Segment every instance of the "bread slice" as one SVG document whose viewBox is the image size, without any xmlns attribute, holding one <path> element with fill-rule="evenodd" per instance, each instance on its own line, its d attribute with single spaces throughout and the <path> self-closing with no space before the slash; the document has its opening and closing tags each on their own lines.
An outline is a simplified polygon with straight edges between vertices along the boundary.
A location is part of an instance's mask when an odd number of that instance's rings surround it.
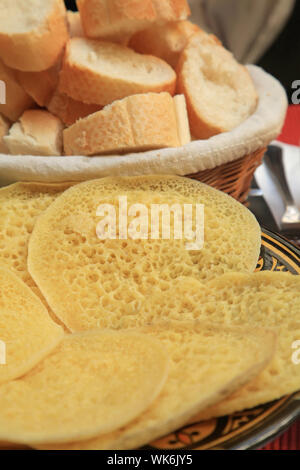
<svg viewBox="0 0 300 470">
<path fill-rule="evenodd" d="M 176 83 L 176 75 L 170 66 L 160 59 L 154 57 L 139 54 L 124 46 L 111 43 L 78 38 L 74 38 L 68 43 L 59 82 L 59 90 L 67 94 L 73 99 L 90 104 L 98 104 L 103 106 L 111 103 L 116 100 L 124 98 L 130 95 L 149 92 L 158 92 L 166 91 L 174 95 Z"/>
<path fill-rule="evenodd" d="M 190 11 L 187 0 L 88 0 L 77 0 L 77 4 L 80 12 L 83 28 L 86 36 L 92 38 L 100 38 L 118 42 L 125 40 L 136 32 L 143 30 L 155 23 L 162 23 L 186 19 L 189 15 Z"/>
<path fill-rule="evenodd" d="M 70 37 L 84 37 L 84 33 L 82 27 L 80 15 L 80 13 L 67 10 L 67 18 L 69 30 L 69 33 Z"/>
<path fill-rule="evenodd" d="M 191 136 L 189 123 L 187 111 L 186 101 L 184 95 L 176 95 L 173 99 L 175 107 L 175 111 L 177 124 L 178 136 L 179 136 L 180 146 L 186 145 L 191 142 Z"/>
<path fill-rule="evenodd" d="M 50 68 L 44 71 L 40 72 L 28 72 L 16 71 L 16 74 L 18 81 L 22 87 L 34 100 L 39 106 L 44 107 L 48 104 L 58 84 L 59 77 L 59 73 L 61 66 L 62 60 L 61 56 L 58 61 Z"/>
<path fill-rule="evenodd" d="M 193 36 L 181 55 L 177 69 L 178 77 L 178 92 L 185 94 L 187 103 L 192 134 L 199 139 L 206 139 L 214 135 L 231 130 L 239 125 L 253 113 L 257 106 L 258 96 L 253 81 L 247 69 L 236 61 L 230 52 L 223 48 L 219 41 L 213 36 L 209 35 L 202 31 Z"/>
<path fill-rule="evenodd" d="M 1 0 L 0 23 L 0 55 L 2 59 L 9 67 L 24 71 L 42 71 L 47 69 L 54 65 L 68 38 L 68 31 L 66 17 L 66 11 L 63 0 L 27 0 L 24 3 L 19 0 Z"/>
<path fill-rule="evenodd" d="M 29 110 L 24 113 L 18 122 L 13 125 L 8 136 L 4 137 L 4 141 L 8 148 L 11 154 L 16 155 L 58 156 L 62 154 L 62 137 L 63 125 L 59 119 L 48 112 L 43 110 Z"/>
<path fill-rule="evenodd" d="M 7 120 L 2 116 L 0 114 L 0 153 L 8 153 L 8 149 L 5 143 L 4 142 L 3 137 L 4 137 L 8 134 L 9 128 L 9 124 Z"/>
<path fill-rule="evenodd" d="M 140 53 L 153 55 L 164 60 L 175 69 L 176 67 L 181 53 L 187 44 L 191 36 L 200 30 L 198 26 L 188 21 L 169 22 L 165 25 L 155 25 L 132 36 L 129 42 L 129 47 Z"/>
<path fill-rule="evenodd" d="M 34 106 L 34 102 L 30 96 L 26 93 L 19 83 L 16 76 L 16 72 L 8 67 L 0 60 L 0 79 L 4 84 L 6 99 L 5 105 L 0 103 L 0 113 L 6 117 L 11 121 L 16 121 L 23 113 L 27 109 Z"/>
<path fill-rule="evenodd" d="M 64 131 L 64 149 L 66 155 L 100 155 L 114 153 L 127 153 L 167 147 L 177 147 L 181 145 L 181 136 L 183 136 L 185 144 L 187 139 L 187 116 L 184 106 L 177 101 L 177 105 L 168 93 L 156 94 L 151 93 L 140 95 L 134 95 L 109 105 L 99 112 L 79 121 Z"/>
<path fill-rule="evenodd" d="M 97 105 L 93 104 L 88 104 L 84 103 L 74 100 L 64 93 L 60 93 L 57 89 L 52 96 L 50 101 L 47 107 L 50 112 L 61 119 L 61 120 L 66 126 L 70 126 L 75 123 L 78 119 L 83 118 L 89 115 L 101 110 L 102 106 Z"/>
</svg>

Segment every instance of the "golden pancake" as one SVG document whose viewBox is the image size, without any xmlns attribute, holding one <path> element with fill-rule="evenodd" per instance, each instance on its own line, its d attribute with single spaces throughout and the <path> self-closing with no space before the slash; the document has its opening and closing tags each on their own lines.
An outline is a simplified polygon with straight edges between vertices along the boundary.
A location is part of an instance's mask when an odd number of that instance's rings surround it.
<svg viewBox="0 0 300 470">
<path fill-rule="evenodd" d="M 28 242 L 34 226 L 35 222 L 39 216 L 64 190 L 70 187 L 71 183 L 46 184 L 42 183 L 16 183 L 0 189 L 0 265 L 11 270 L 24 281 L 43 302 L 49 308 L 42 295 L 29 273 L 27 267 Z M 49 311 L 52 318 L 56 321 L 55 315 Z"/>
<path fill-rule="evenodd" d="M 111 432 L 126 424 L 147 409 L 159 394 L 167 377 L 169 360 L 165 348 L 155 338 L 139 333 L 102 330 L 71 335 L 67 335 L 56 349 L 25 376 L 0 387 L 0 440 L 22 443 L 20 444 L 51 442 L 59 442 L 86 439 L 105 432 Z"/>
<path fill-rule="evenodd" d="M 73 332 L 99 327 L 121 328 L 130 326 L 131 319 L 138 311 L 147 294 L 151 292 L 154 284 L 182 276 L 192 276 L 198 279 L 207 280 L 227 271 L 253 271 L 257 262 L 260 244 L 260 229 L 254 217 L 247 209 L 230 197 L 203 184 L 184 178 L 168 176 L 151 176 L 145 177 L 104 178 L 79 184 L 68 190 L 55 201 L 41 216 L 37 222 L 30 240 L 28 262 L 29 271 L 58 318 Z M 149 238 L 149 222 L 148 227 L 148 239 L 132 239 L 130 229 L 136 218 L 128 216 L 125 228 L 125 239 L 122 227 L 118 224 L 113 238 L 99 239 L 98 227 L 101 222 L 99 207 L 113 207 L 116 222 L 122 212 L 119 196 L 127 198 L 128 213 L 135 203 L 142 205 L 134 208 L 135 213 L 146 213 L 146 220 L 152 221 L 152 205 L 177 206 L 204 204 L 205 219 L 204 248 L 195 250 L 187 250 L 188 237 L 184 233 L 182 239 L 176 239 L 173 230 L 178 219 L 170 217 L 170 239 L 161 239 L 165 225 L 161 220 L 158 227 L 158 239 Z M 184 218 L 183 211 L 178 218 L 183 226 Z M 193 231 L 198 226 L 193 220 Z"/>
<path fill-rule="evenodd" d="M 37 296 L 32 292 L 30 288 L 13 273 L 5 269 L 0 268 L 0 385 L 21 376 L 27 372 L 33 367 L 56 347 L 62 339 L 64 335 L 63 329 L 51 320 L 45 307 Z"/>
<path fill-rule="evenodd" d="M 142 324 L 160 319 L 198 319 L 202 321 L 209 321 L 216 325 L 221 324 L 229 326 L 237 325 L 252 328 L 265 328 L 272 329 L 278 336 L 278 346 L 273 360 L 269 367 L 241 391 L 237 391 L 231 398 L 203 413 L 203 419 L 230 414 L 234 412 L 254 407 L 292 393 L 300 389 L 300 367 L 292 361 L 295 350 L 293 346 L 300 338 L 300 276 L 294 276 L 288 273 L 272 272 L 260 272 L 254 274 L 228 273 L 204 285 L 193 279 L 182 279 L 166 286 L 164 292 L 159 289 L 153 289 L 151 297 L 140 310 L 137 323 Z"/>
<path fill-rule="evenodd" d="M 157 438 L 177 429 L 184 424 L 199 411 L 216 402 L 244 384 L 261 371 L 271 359 L 274 352 L 276 341 L 275 335 L 267 330 L 258 329 L 254 330 L 239 328 L 216 327 L 198 322 L 166 322 L 144 327 L 140 331 L 159 339 L 165 346 L 168 351 L 171 361 L 170 372 L 161 393 L 149 408 L 135 420 L 126 426 L 113 433 L 109 433 L 84 442 L 58 446 L 46 445 L 38 448 L 51 449 L 133 449 L 148 443 Z"/>
</svg>

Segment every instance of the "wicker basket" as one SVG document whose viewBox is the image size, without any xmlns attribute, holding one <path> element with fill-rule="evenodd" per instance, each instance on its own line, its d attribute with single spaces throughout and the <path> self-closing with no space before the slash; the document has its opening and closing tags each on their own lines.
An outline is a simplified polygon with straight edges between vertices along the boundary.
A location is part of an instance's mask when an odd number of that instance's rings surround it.
<svg viewBox="0 0 300 470">
<path fill-rule="evenodd" d="M 245 204 L 247 200 L 255 170 L 259 167 L 262 162 L 266 149 L 265 148 L 237 160 L 223 164 L 210 170 L 206 170 L 195 174 L 187 175 L 189 177 L 207 184 L 217 189 L 227 193 L 242 203 Z"/>
<path fill-rule="evenodd" d="M 278 81 L 258 67 L 254 66 L 247 66 L 254 81 L 259 97 L 258 105 L 255 113 L 230 132 L 225 132 L 205 140 L 193 141 L 185 146 L 123 155 L 84 157 L 80 156 L 64 157 L 20 156 L 0 155 L 0 184 L 8 184 L 17 181 L 36 181 L 43 182 L 82 181 L 110 176 L 133 176 L 155 174 L 169 174 L 184 175 L 208 184 L 217 189 L 225 192 L 241 202 L 246 203 L 252 178 L 257 167 L 261 164 L 266 147 L 280 134 L 284 121 L 288 103 L 285 91 Z"/>
</svg>

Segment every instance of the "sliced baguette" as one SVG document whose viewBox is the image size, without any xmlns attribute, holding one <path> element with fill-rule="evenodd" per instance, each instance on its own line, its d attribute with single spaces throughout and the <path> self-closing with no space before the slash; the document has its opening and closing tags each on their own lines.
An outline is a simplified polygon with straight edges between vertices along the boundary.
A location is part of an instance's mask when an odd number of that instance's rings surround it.
<svg viewBox="0 0 300 470">
<path fill-rule="evenodd" d="M 175 69 L 176 67 L 181 53 L 187 44 L 191 36 L 200 30 L 198 26 L 188 21 L 179 21 L 177 22 L 171 22 L 164 25 L 156 25 L 135 34 L 129 41 L 129 46 L 137 52 L 145 54 L 151 54 L 164 60 Z"/>
<path fill-rule="evenodd" d="M 8 133 L 9 129 L 9 124 L 7 120 L 2 116 L 0 114 L 0 153 L 8 153 L 8 150 L 6 145 L 3 139 Z"/>
<path fill-rule="evenodd" d="M 63 0 L 27 0 L 24 3 L 19 0 L 1 0 L 0 21 L 0 55 L 2 59 L 9 67 L 24 71 L 33 71 L 37 72 L 45 70 L 53 66 L 63 49 L 68 37 L 68 32 L 66 16 L 66 11 Z"/>
<path fill-rule="evenodd" d="M 177 124 L 178 136 L 179 136 L 180 146 L 186 145 L 191 142 L 191 136 L 188 116 L 186 102 L 184 95 L 176 95 L 173 99 L 175 107 L 175 111 Z"/>
<path fill-rule="evenodd" d="M 156 57 L 139 54 L 124 46 L 111 43 L 79 38 L 73 38 L 68 43 L 60 77 L 59 91 L 65 93 L 74 99 L 89 104 L 97 104 L 104 106 L 113 102 L 131 95 L 152 92 L 158 93 L 164 91 L 174 94 L 176 85 L 176 74 L 168 64 Z"/>
<path fill-rule="evenodd" d="M 162 23 L 186 19 L 189 15 L 190 11 L 187 0 L 87 0 L 77 0 L 78 8 L 80 12 L 83 28 L 86 36 L 92 38 L 98 38 L 107 39 L 116 42 L 121 42 L 128 37 L 132 36 L 135 32 L 143 30 L 156 23 Z"/>
<path fill-rule="evenodd" d="M 230 52 L 223 48 L 219 41 L 213 36 L 202 31 L 192 36 L 180 58 L 177 69 L 178 78 L 177 89 L 179 93 L 183 93 L 186 97 L 191 129 L 193 136 L 199 139 L 207 139 L 214 135 L 234 129 L 252 114 L 256 108 L 258 100 L 258 96 L 252 79 L 247 69 L 236 61 Z"/>
<path fill-rule="evenodd" d="M 78 119 L 83 118 L 89 115 L 101 110 L 102 108 L 101 106 L 93 104 L 87 104 L 74 100 L 67 95 L 56 90 L 53 95 L 47 107 L 50 112 L 61 119 L 61 120 L 66 126 L 70 126 L 75 123 Z"/>
<path fill-rule="evenodd" d="M 58 156 L 62 154 L 62 136 L 63 126 L 60 120 L 48 112 L 43 110 L 29 110 L 24 113 L 18 122 L 13 125 L 8 136 L 4 137 L 4 141 L 9 150 L 12 155 L 25 155 Z"/>
<path fill-rule="evenodd" d="M 141 95 L 134 95 L 109 105 L 99 112 L 79 121 L 64 131 L 64 149 L 66 155 L 99 155 L 117 153 L 128 153 L 168 147 L 177 147 L 181 145 L 180 137 L 187 134 L 187 131 L 178 130 L 187 125 L 187 117 L 183 115 L 180 119 L 174 100 L 168 93 L 155 94 L 150 93 Z M 182 124 L 178 124 L 179 119 Z"/>
<path fill-rule="evenodd" d="M 30 96 L 23 89 L 18 82 L 16 75 L 16 72 L 8 67 L 0 60 L 0 80 L 4 83 L 5 95 L 6 95 L 5 104 L 0 104 L 0 113 L 7 117 L 11 121 L 17 121 L 24 111 L 30 107 L 34 106 L 34 102 Z"/>
<path fill-rule="evenodd" d="M 67 18 L 69 30 L 70 37 L 84 37 L 84 33 L 82 27 L 81 21 L 80 14 L 79 12 L 67 11 Z"/>
<path fill-rule="evenodd" d="M 16 71 L 16 74 L 18 81 L 22 87 L 34 100 L 39 106 L 44 107 L 48 104 L 58 84 L 59 77 L 59 73 L 61 66 L 62 57 L 60 57 L 58 61 L 52 67 L 47 70 L 40 72 L 28 72 Z"/>
</svg>

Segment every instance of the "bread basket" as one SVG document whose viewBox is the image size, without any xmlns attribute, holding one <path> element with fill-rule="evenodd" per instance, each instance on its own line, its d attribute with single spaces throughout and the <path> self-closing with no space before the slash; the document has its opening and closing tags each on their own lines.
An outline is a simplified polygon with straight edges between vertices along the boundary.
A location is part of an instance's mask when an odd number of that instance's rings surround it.
<svg viewBox="0 0 300 470">
<path fill-rule="evenodd" d="M 257 66 L 249 65 L 248 69 L 254 81 L 259 97 L 258 107 L 254 114 L 232 131 L 217 135 L 207 140 L 195 140 L 181 148 L 171 148 L 120 156 L 86 157 L 79 156 L 64 157 L 13 156 L 0 154 L 0 184 L 7 184 L 17 181 L 36 181 L 47 182 L 80 181 L 114 175 L 173 174 L 190 177 L 206 183 L 231 195 L 242 203 L 246 201 L 254 171 L 260 165 L 267 145 L 278 136 L 283 125 L 288 104 L 285 91 L 278 81 Z"/>
</svg>

